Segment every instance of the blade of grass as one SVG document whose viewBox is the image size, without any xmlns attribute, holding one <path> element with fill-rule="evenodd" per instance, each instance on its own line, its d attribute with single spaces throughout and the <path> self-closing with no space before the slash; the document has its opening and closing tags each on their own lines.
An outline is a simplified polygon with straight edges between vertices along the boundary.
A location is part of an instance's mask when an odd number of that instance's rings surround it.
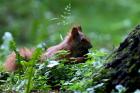
<svg viewBox="0 0 140 93">
<path fill-rule="evenodd" d="M 31 64 L 28 68 L 27 71 L 27 73 L 26 73 L 28 77 L 27 78 L 28 80 L 27 85 L 25 89 L 25 93 L 30 93 L 30 92 L 32 88 L 30 87 L 32 87 L 31 84 L 33 83 L 32 78 L 34 75 L 35 68 L 34 67 L 36 63 L 40 57 L 40 56 L 42 52 L 40 48 L 37 48 L 33 54 L 31 61 L 28 61 L 32 63 Z"/>
</svg>

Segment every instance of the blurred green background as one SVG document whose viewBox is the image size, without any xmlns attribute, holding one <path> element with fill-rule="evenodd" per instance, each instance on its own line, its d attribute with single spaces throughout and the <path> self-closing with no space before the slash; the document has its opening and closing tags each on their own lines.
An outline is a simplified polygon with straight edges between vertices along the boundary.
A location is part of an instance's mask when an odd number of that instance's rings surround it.
<svg viewBox="0 0 140 93">
<path fill-rule="evenodd" d="M 133 28 L 135 25 L 139 24 L 140 12 L 140 0 L 0 0 L 0 45 L 3 42 L 2 37 L 4 34 L 4 32 L 11 32 L 18 46 L 29 46 L 31 47 L 38 44 L 42 42 L 47 42 L 48 46 L 50 46 L 59 43 L 61 40 L 60 36 L 64 37 L 69 30 L 73 25 L 81 25 L 85 34 L 89 37 L 94 47 L 98 49 L 101 48 L 113 49 L 114 47 L 118 46 L 120 42 L 124 39 L 128 32 L 130 32 Z"/>
</svg>

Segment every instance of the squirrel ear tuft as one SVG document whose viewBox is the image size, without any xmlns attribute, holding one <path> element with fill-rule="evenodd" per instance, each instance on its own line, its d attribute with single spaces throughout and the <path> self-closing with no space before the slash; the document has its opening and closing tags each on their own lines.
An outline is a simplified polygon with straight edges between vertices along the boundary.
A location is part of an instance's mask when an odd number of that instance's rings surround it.
<svg viewBox="0 0 140 93">
<path fill-rule="evenodd" d="M 78 31 L 79 31 L 77 27 L 73 27 L 71 33 L 72 36 L 76 36 L 80 34 L 79 33 Z"/>
<path fill-rule="evenodd" d="M 81 26 L 76 27 L 78 28 L 78 30 L 82 32 L 82 30 Z"/>
<path fill-rule="evenodd" d="M 73 27 L 71 32 L 71 36 L 73 40 L 78 40 L 79 42 L 80 38 L 79 31 L 78 27 Z"/>
</svg>

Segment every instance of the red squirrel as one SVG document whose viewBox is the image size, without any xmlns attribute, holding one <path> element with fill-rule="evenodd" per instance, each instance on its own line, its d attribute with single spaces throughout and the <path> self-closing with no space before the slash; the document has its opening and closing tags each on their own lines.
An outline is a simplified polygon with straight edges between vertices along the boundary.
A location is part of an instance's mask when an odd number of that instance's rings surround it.
<svg viewBox="0 0 140 93">
<path fill-rule="evenodd" d="M 7 58 L 4 64 L 4 69 L 7 71 L 15 71 L 18 67 L 16 63 L 16 56 L 15 52 L 12 52 Z M 24 57 L 23 58 L 28 60 L 29 59 L 32 57 L 33 49 L 21 48 L 19 51 L 20 56 Z"/>
<path fill-rule="evenodd" d="M 69 51 L 69 53 L 66 57 L 69 59 L 73 58 L 76 59 L 76 62 L 80 62 L 85 60 L 85 59 L 84 55 L 88 53 L 88 49 L 92 48 L 92 46 L 90 42 L 87 37 L 86 37 L 82 31 L 82 30 L 81 26 L 75 26 L 77 27 L 73 27 L 72 29 L 61 43 L 57 45 L 53 46 L 49 48 L 43 53 L 42 52 L 41 59 L 42 60 L 44 60 L 51 57 L 59 51 L 61 50 L 65 50 Z M 16 55 L 14 52 L 10 54 L 7 58 L 5 64 L 4 62 L 4 67 L 6 71 L 15 71 L 17 68 L 16 61 L 15 63 L 16 59 Z M 30 59 L 32 55 L 33 52 L 34 51 L 26 48 L 22 48 L 19 50 L 19 54 L 26 59 Z"/>
</svg>

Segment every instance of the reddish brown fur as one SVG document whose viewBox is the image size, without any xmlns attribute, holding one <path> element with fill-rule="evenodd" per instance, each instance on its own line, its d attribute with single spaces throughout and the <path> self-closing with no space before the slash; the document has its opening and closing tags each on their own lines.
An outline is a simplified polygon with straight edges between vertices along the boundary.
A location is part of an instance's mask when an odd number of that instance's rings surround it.
<svg viewBox="0 0 140 93">
<path fill-rule="evenodd" d="M 49 58 L 55 54 L 60 50 L 69 50 L 70 52 L 70 53 L 69 57 L 81 57 L 87 53 L 88 53 L 88 49 L 92 47 L 92 46 L 90 42 L 87 38 L 82 31 L 81 27 L 79 25 L 78 27 L 74 27 L 73 26 L 72 31 L 71 30 L 65 38 L 64 41 L 59 44 L 55 46 L 53 46 L 47 49 L 47 51 L 42 55 L 44 56 L 42 57 Z"/>
<path fill-rule="evenodd" d="M 72 29 L 61 43 L 55 46 L 53 46 L 47 49 L 47 51 L 45 51 L 42 55 L 41 59 L 44 60 L 47 58 L 49 58 L 53 56 L 55 54 L 60 50 L 66 50 L 70 51 L 70 53 L 67 57 L 70 59 L 76 58 L 77 62 L 79 61 L 79 62 L 83 61 L 84 57 L 83 57 L 87 52 L 88 54 L 88 49 L 92 47 L 91 43 L 90 42 L 85 36 L 82 31 L 81 27 L 79 26 L 75 27 L 72 28 Z M 15 62 L 16 58 L 16 54 L 13 52 L 14 53 L 10 54 L 6 60 L 5 64 L 4 65 L 5 69 L 8 71 L 12 71 L 16 70 L 17 66 Z M 29 59 L 31 58 L 33 50 L 30 50 L 26 48 L 21 48 L 19 52 L 22 57 Z"/>
<path fill-rule="evenodd" d="M 12 52 L 7 58 L 4 64 L 4 67 L 6 71 L 13 71 L 17 69 L 16 59 L 16 55 L 15 52 Z M 33 49 L 21 48 L 19 51 L 20 55 L 26 59 L 30 59 L 32 55 Z"/>
</svg>

